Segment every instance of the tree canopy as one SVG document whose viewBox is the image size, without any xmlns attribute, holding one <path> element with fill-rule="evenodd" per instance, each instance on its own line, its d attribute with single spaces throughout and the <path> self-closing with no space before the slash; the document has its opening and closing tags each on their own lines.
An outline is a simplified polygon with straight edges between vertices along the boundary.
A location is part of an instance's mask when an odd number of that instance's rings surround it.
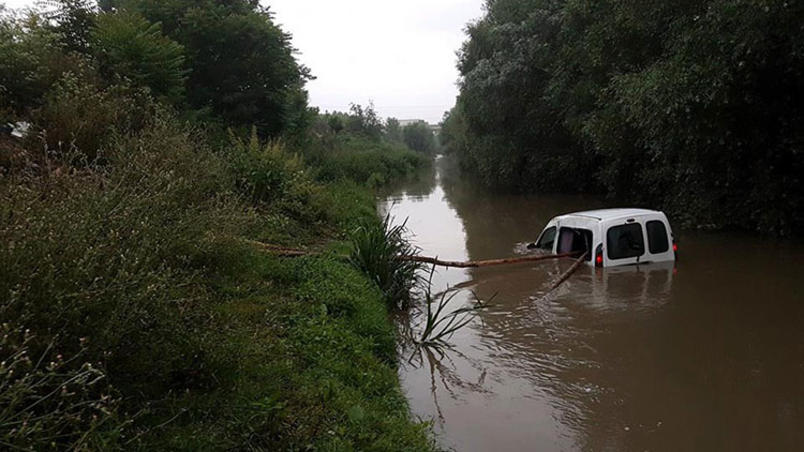
<svg viewBox="0 0 804 452">
<path fill-rule="evenodd" d="M 460 97 L 444 124 L 444 137 L 450 149 L 487 184 L 519 191 L 603 191 L 627 204 L 643 204 L 670 210 L 676 218 L 689 225 L 753 227 L 779 235 L 801 230 L 804 225 L 803 202 L 804 86 L 804 4 L 750 0 L 599 1 L 488 0 L 485 17 L 468 27 L 468 37 L 459 54 Z"/>
</svg>

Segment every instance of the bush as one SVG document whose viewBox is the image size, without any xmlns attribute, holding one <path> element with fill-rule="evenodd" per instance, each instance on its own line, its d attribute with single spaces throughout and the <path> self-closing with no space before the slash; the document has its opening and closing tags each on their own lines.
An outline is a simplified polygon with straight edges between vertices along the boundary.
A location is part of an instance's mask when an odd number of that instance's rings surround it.
<svg viewBox="0 0 804 452">
<path fill-rule="evenodd" d="M 62 154 L 78 152 L 88 161 L 94 160 L 113 133 L 135 133 L 151 125 L 150 120 L 158 107 L 146 93 L 118 85 L 105 88 L 97 86 L 92 67 L 84 67 L 81 73 L 66 73 L 46 96 L 44 105 L 33 113 L 32 118 L 48 151 Z"/>
<path fill-rule="evenodd" d="M 358 137 L 344 136 L 339 138 L 332 150 L 325 149 L 312 156 L 311 161 L 316 169 L 316 176 L 319 180 L 329 182 L 343 180 L 350 180 L 361 184 L 382 185 L 389 181 L 402 178 L 427 165 L 429 161 L 426 157 L 410 150 L 400 145 L 395 145 L 383 142 L 378 142 Z"/>
<path fill-rule="evenodd" d="M 60 449 L 67 450 L 110 450 L 119 448 L 119 435 L 126 424 L 117 418 L 117 407 L 119 400 L 106 381 L 103 370 L 82 359 L 81 353 L 71 356 L 60 353 L 53 343 L 34 345 L 38 339 L 27 329 L 14 327 L 5 322 L 0 329 L 0 398 L 0 441 L 5 447 L 29 450 Z"/>
<path fill-rule="evenodd" d="M 78 174 L 62 170 L 57 161 L 47 166 L 55 170 L 26 180 L 15 175 L 2 190 L 0 238 L 9 245 L 0 252 L 2 307 L 5 318 L 17 319 L 44 336 L 58 336 L 65 352 L 71 351 L 67 344 L 78 344 L 80 338 L 88 338 L 87 358 L 106 363 L 111 383 L 122 389 L 140 388 L 145 393 L 158 393 L 172 387 L 194 387 L 205 383 L 212 318 L 206 305 L 210 297 L 202 282 L 205 268 L 225 240 L 244 222 L 242 208 L 228 191 L 226 166 L 210 152 L 196 148 L 190 136 L 163 119 L 156 119 L 154 127 L 131 137 L 116 138 L 107 155 L 107 167 L 90 166 Z"/>
</svg>

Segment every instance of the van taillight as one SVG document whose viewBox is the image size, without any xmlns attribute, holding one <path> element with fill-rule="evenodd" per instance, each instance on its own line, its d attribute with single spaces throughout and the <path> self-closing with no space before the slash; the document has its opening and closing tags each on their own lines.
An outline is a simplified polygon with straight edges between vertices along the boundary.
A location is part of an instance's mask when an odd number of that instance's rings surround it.
<svg viewBox="0 0 804 452">
<path fill-rule="evenodd" d="M 674 253 L 677 253 L 678 249 L 678 247 L 677 243 L 674 242 L 673 245 L 673 249 Z"/>
<path fill-rule="evenodd" d="M 602 267 L 603 265 L 603 251 L 602 244 L 601 244 L 596 248 L 595 255 L 595 266 L 598 267 Z"/>
</svg>

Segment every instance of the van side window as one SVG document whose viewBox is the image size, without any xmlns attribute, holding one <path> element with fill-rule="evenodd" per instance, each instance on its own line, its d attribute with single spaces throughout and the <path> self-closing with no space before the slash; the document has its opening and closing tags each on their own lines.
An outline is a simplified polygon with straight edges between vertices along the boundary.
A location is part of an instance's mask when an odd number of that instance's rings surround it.
<svg viewBox="0 0 804 452">
<path fill-rule="evenodd" d="M 651 254 L 659 254 L 667 252 L 669 248 L 667 229 L 662 221 L 654 220 L 646 222 L 646 228 L 648 240 L 649 250 Z"/>
<path fill-rule="evenodd" d="M 644 242 L 641 224 L 636 223 L 611 227 L 607 233 L 607 251 L 609 259 L 621 259 L 633 257 L 642 256 L 645 251 Z"/>
<path fill-rule="evenodd" d="M 592 258 L 592 242 L 593 234 L 591 230 L 580 228 L 573 228 L 561 227 L 559 233 L 557 251 L 558 254 L 571 253 L 578 253 L 579 255 L 585 252 L 586 256 L 585 260 L 589 262 Z"/>
<path fill-rule="evenodd" d="M 556 227 L 549 227 L 543 232 L 536 245 L 537 248 L 545 250 L 552 251 L 556 233 Z"/>
</svg>

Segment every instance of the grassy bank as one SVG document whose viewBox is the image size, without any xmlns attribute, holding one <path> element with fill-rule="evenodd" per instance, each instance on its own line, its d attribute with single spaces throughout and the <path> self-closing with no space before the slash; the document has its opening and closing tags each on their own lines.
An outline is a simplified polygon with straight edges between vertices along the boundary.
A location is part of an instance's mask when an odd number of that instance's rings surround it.
<svg viewBox="0 0 804 452">
<path fill-rule="evenodd" d="M 366 181 L 349 179 L 349 170 L 339 170 L 342 177 L 328 178 L 280 145 L 236 138 L 222 148 L 208 146 L 203 133 L 178 122 L 168 113 L 155 113 L 137 132 L 110 129 L 91 159 L 80 148 L 49 148 L 36 137 L 3 143 L 4 171 L 0 183 L 0 315 L 4 321 L 0 373 L 0 442 L 7 447 L 42 449 L 101 449 L 426 450 L 431 447 L 426 427 L 411 420 L 396 378 L 394 332 L 380 288 L 347 262 L 326 250 L 344 248 L 345 232 L 364 222 L 379 222 Z M 264 253 L 247 240 L 306 247 L 326 252 L 318 257 L 283 259 Z M 388 180 L 404 173 L 378 167 L 371 170 Z M 366 156 L 380 150 L 361 149 L 354 152 Z"/>
</svg>

